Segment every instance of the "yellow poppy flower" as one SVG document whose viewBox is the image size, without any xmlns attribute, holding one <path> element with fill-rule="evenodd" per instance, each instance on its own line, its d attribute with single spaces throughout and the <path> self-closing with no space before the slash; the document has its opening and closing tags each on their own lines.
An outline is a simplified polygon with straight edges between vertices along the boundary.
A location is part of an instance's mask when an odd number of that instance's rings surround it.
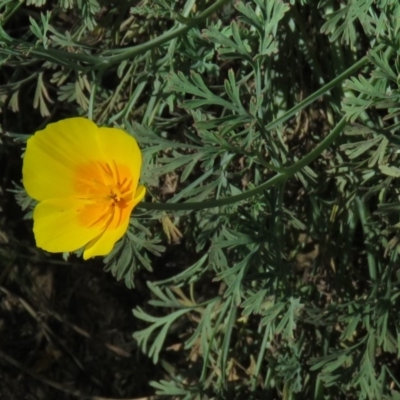
<svg viewBox="0 0 400 400">
<path fill-rule="evenodd" d="M 138 185 L 142 160 L 140 150 L 134 138 L 122 130 L 114 128 L 97 127 L 95 123 L 85 118 L 69 118 L 49 125 L 43 130 L 37 132 L 28 140 L 23 163 L 23 184 L 29 196 L 38 201 L 33 213 L 35 241 L 38 247 L 50 252 L 70 252 L 84 247 L 83 258 L 87 259 L 95 256 L 108 254 L 116 243 L 126 232 L 132 210 L 145 196 L 145 187 Z"/>
</svg>

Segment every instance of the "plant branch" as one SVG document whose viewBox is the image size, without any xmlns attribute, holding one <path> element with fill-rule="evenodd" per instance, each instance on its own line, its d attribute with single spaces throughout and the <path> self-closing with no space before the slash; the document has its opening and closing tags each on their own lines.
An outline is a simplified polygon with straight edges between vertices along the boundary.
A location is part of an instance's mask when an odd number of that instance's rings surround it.
<svg viewBox="0 0 400 400">
<path fill-rule="evenodd" d="M 262 193 L 265 190 L 275 185 L 284 181 L 298 172 L 313 161 L 327 148 L 332 144 L 342 131 L 346 124 L 346 120 L 344 116 L 336 126 L 322 142 L 309 153 L 284 171 L 277 174 L 264 183 L 253 189 L 235 196 L 228 197 L 223 199 L 213 200 L 202 202 L 170 203 L 149 203 L 143 202 L 137 207 L 147 210 L 162 210 L 167 211 L 190 210 L 199 210 L 216 207 L 224 206 L 248 199 Z"/>
</svg>

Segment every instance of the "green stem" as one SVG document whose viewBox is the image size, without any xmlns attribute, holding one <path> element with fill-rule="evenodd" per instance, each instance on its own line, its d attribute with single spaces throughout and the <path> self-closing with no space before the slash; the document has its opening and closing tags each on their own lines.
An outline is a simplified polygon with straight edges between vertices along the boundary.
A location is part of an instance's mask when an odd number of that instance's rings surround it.
<svg viewBox="0 0 400 400">
<path fill-rule="evenodd" d="M 167 211 L 190 210 L 199 210 L 227 205 L 242 201 L 261 193 L 265 190 L 287 179 L 315 160 L 325 149 L 331 145 L 344 128 L 346 124 L 346 120 L 344 116 L 336 126 L 324 140 L 312 151 L 294 164 L 283 171 L 278 173 L 266 182 L 255 188 L 239 195 L 233 196 L 227 198 L 202 202 L 170 203 L 149 203 L 145 202 L 141 203 L 139 207 L 146 210 L 162 210 Z M 270 130 L 278 126 L 286 121 L 298 112 L 313 102 L 368 63 L 368 55 L 364 57 L 338 76 L 308 97 L 299 103 L 280 117 L 276 119 L 264 127 L 263 121 L 258 120 L 260 127 L 266 130 Z M 378 46 L 376 52 L 382 47 Z"/>
<path fill-rule="evenodd" d="M 37 47 L 33 48 L 31 43 L 13 39 L 7 44 L 10 48 L 19 48 L 20 56 L 33 55 L 40 59 L 48 61 L 57 65 L 61 65 L 77 71 L 83 71 L 88 69 L 80 64 L 73 63 L 75 61 L 89 64 L 94 63 L 96 67 L 95 69 L 99 69 L 104 66 L 104 62 L 98 61 L 98 57 L 85 54 L 72 53 L 56 49 L 45 49 L 42 47 Z"/>
<path fill-rule="evenodd" d="M 55 49 L 46 49 L 40 46 L 32 47 L 31 43 L 10 38 L 7 34 L 8 47 L 17 49 L 22 47 L 24 49 L 19 51 L 21 56 L 28 53 L 56 64 L 66 66 L 75 70 L 81 70 L 87 72 L 100 69 L 106 69 L 113 65 L 155 48 L 186 33 L 193 27 L 199 24 L 215 12 L 230 0 L 218 0 L 212 5 L 196 17 L 192 18 L 177 17 L 178 24 L 167 32 L 147 42 L 130 48 L 117 50 L 118 54 L 107 56 L 107 51 L 99 56 L 95 56 L 87 54 L 71 53 L 66 51 Z M 74 64 L 72 61 L 77 61 L 87 64 L 85 65 Z M 181 25 L 183 21 L 186 25 Z"/>
<path fill-rule="evenodd" d="M 103 59 L 109 66 L 123 61 L 162 45 L 188 32 L 193 27 L 199 24 L 215 12 L 229 0 L 218 0 L 212 5 L 196 17 L 194 18 L 185 18 L 179 19 L 180 23 L 185 22 L 185 25 L 172 28 L 172 29 L 150 41 L 124 50 L 121 54 L 117 54 Z"/>
<path fill-rule="evenodd" d="M 102 78 L 104 71 L 105 70 L 101 69 L 95 74 L 94 82 L 91 89 L 89 102 L 88 111 L 88 119 L 93 120 L 94 111 L 95 107 L 95 101 L 98 88 L 101 83 Z"/>
<path fill-rule="evenodd" d="M 149 210 L 162 210 L 167 211 L 190 210 L 199 210 L 216 207 L 224 206 L 248 199 L 256 195 L 260 194 L 265 190 L 289 178 L 316 159 L 322 152 L 332 144 L 345 127 L 346 123 L 345 117 L 343 117 L 336 126 L 321 143 L 317 146 L 309 153 L 291 166 L 287 168 L 284 172 L 278 173 L 266 182 L 255 188 L 246 192 L 233 196 L 227 198 L 202 202 L 170 203 L 149 203 L 145 202 L 138 204 L 138 208 Z"/>
<path fill-rule="evenodd" d="M 273 129 L 282 124 L 298 112 L 303 109 L 323 95 L 328 92 L 337 85 L 367 64 L 369 60 L 368 56 L 364 56 L 364 57 L 338 76 L 308 97 L 299 103 L 283 115 L 264 127 L 265 130 L 269 130 Z M 380 46 L 379 45 L 375 51 L 379 51 Z M 264 122 L 259 121 L 260 125 Z"/>
<path fill-rule="evenodd" d="M 364 235 L 364 241 L 366 248 L 368 266 L 370 278 L 375 281 L 377 278 L 377 268 L 376 261 L 374 255 L 375 253 L 373 247 L 370 242 L 372 233 L 369 223 L 370 216 L 369 211 L 366 206 L 364 202 L 359 197 L 355 197 L 355 201 L 360 219 Z"/>
<path fill-rule="evenodd" d="M 1 19 L 1 24 L 3 28 L 5 25 L 9 20 L 15 13 L 24 3 L 24 1 L 19 1 L 19 2 L 15 4 L 15 5 L 10 11 L 3 13 L 3 15 Z"/>
</svg>

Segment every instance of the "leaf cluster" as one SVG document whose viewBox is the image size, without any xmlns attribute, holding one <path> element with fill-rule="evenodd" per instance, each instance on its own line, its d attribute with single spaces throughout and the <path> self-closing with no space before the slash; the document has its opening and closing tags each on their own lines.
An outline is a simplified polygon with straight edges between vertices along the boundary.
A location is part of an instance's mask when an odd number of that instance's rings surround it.
<svg viewBox="0 0 400 400">
<path fill-rule="evenodd" d="M 352 0 L 348 2 L 263 0 L 228 2 L 199 2 L 205 8 L 220 5 L 208 18 L 200 21 L 196 2 L 155 1 L 129 4 L 118 11 L 111 5 L 100 22 L 91 24 L 84 19 L 64 30 L 58 28 L 64 6 L 83 13 L 83 3 L 64 4 L 27 22 L 20 38 L 4 30 L 1 51 L 7 84 L 2 86 L 3 112 L 18 111 L 21 89 L 34 92 L 32 105 L 43 117 L 75 112 L 92 117 L 97 122 L 122 127 L 136 138 L 143 149 L 144 163 L 142 179 L 154 204 L 145 203 L 134 212 L 128 234 L 105 260 L 105 269 L 132 289 L 142 276 L 151 277 L 146 284 L 150 300 L 132 311 L 140 326 L 133 335 L 141 350 L 165 369 L 165 380 L 150 383 L 159 395 L 185 399 L 239 398 L 263 395 L 288 399 L 303 398 L 395 398 L 400 385 L 397 376 L 400 333 L 397 326 L 399 298 L 398 254 L 400 237 L 398 168 L 399 68 L 397 57 L 400 7 L 397 1 Z M 0 2 L 7 18 L 23 18 L 13 2 Z M 242 200 L 202 209 L 197 204 L 235 197 Z M 95 19 L 95 2 L 88 12 Z M 274 177 L 276 185 L 262 186 Z M 20 195 L 21 203 L 28 207 L 27 199 Z"/>
</svg>

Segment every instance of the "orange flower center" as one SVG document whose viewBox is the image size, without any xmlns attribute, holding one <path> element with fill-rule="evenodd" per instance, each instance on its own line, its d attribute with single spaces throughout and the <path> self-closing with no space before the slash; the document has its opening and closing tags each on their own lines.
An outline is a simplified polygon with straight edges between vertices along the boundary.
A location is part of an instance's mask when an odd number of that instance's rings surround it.
<svg viewBox="0 0 400 400">
<path fill-rule="evenodd" d="M 133 198 L 134 190 L 132 186 L 133 181 L 129 168 L 122 164 L 117 164 L 115 161 L 111 164 L 100 161 L 80 165 L 76 172 L 76 188 L 79 199 L 88 200 L 88 204 L 84 207 L 84 212 L 80 212 L 80 220 L 85 226 L 90 227 L 100 224 L 105 228 L 116 228 L 124 218 L 129 218 L 131 209 L 129 206 Z"/>
</svg>

